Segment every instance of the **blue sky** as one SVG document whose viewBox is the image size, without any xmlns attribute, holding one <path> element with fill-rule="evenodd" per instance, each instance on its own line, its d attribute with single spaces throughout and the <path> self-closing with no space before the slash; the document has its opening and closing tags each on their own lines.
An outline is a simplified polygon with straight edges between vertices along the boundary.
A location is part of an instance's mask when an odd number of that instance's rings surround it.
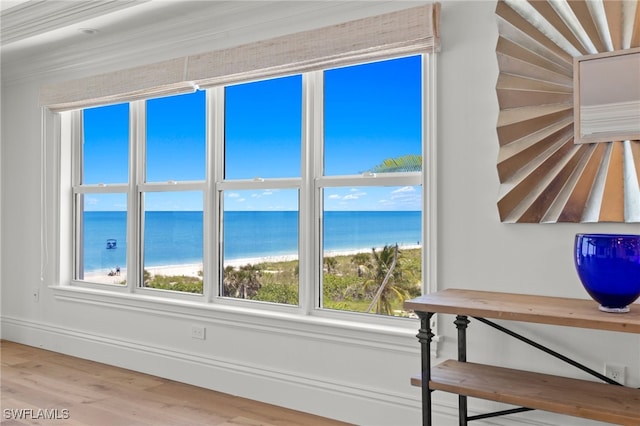
<svg viewBox="0 0 640 426">
<path fill-rule="evenodd" d="M 421 94 L 420 57 L 411 57 L 325 71 L 324 137 L 325 141 L 325 175 L 361 174 L 389 158 L 421 153 Z M 302 76 L 295 75 L 287 77 L 226 87 L 225 96 L 225 178 L 230 179 L 301 177 L 302 98 Z M 205 176 L 205 148 L 206 128 L 205 91 L 147 101 L 147 182 L 202 180 Z M 122 104 L 84 110 L 84 183 L 127 183 L 128 161 L 128 104 Z M 403 187 L 383 188 L 329 188 L 324 193 L 325 210 L 419 210 L 421 196 L 419 187 Z M 297 192 L 289 190 L 231 191 L 225 195 L 225 210 L 289 210 L 297 208 Z M 149 210 L 202 210 L 202 195 L 197 193 L 181 194 L 175 192 L 150 196 L 146 205 Z M 123 210 L 122 196 L 87 195 L 85 205 L 87 210 Z"/>
</svg>

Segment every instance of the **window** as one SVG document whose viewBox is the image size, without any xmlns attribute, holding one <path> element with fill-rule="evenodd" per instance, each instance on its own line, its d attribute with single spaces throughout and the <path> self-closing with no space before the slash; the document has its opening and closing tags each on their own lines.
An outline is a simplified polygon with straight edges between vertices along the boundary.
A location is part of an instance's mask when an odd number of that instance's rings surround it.
<svg viewBox="0 0 640 426">
<path fill-rule="evenodd" d="M 323 274 L 321 305 L 326 308 L 391 315 L 404 315 L 402 300 L 420 295 L 422 290 L 422 191 L 421 186 L 422 156 L 422 70 L 421 57 L 413 56 L 329 70 L 323 72 L 324 138 L 323 172 L 317 181 L 321 196 Z"/>
<path fill-rule="evenodd" d="M 126 238 L 129 215 L 129 207 L 127 199 L 127 191 L 129 179 L 129 104 L 120 104 L 82 110 L 82 119 L 79 123 L 82 135 L 75 145 L 76 158 L 81 159 L 75 169 L 73 187 L 75 211 L 74 279 L 100 283 L 122 285 L 127 282 L 126 265 L 129 251 Z"/>
<path fill-rule="evenodd" d="M 139 152 L 145 152 L 145 161 L 138 161 L 135 168 L 141 181 L 138 187 L 139 191 L 140 213 L 136 212 L 136 216 L 141 218 L 140 235 L 142 258 L 142 280 L 138 282 L 143 287 L 170 291 L 203 294 L 203 255 L 204 221 L 203 211 L 206 183 L 206 97 L 204 92 L 197 92 L 147 100 L 141 112 L 146 120 L 144 138 L 135 142 Z"/>
<path fill-rule="evenodd" d="M 220 168 L 225 171 L 220 187 L 222 207 L 222 276 L 220 294 L 224 297 L 259 300 L 297 306 L 299 302 L 299 278 L 296 272 L 299 267 L 299 194 L 301 186 L 302 108 L 302 75 L 297 75 L 225 87 L 224 94 L 224 158 Z"/>
<path fill-rule="evenodd" d="M 425 56 L 415 55 L 236 84 L 229 84 L 183 94 L 84 109 L 78 122 L 83 140 L 73 146 L 78 160 L 74 167 L 74 283 L 87 286 L 98 285 L 134 292 L 151 292 L 162 297 L 198 298 L 204 303 L 219 303 L 339 315 L 343 312 L 406 316 L 401 302 L 423 292 L 425 189 L 423 171 L 425 112 Z"/>
</svg>

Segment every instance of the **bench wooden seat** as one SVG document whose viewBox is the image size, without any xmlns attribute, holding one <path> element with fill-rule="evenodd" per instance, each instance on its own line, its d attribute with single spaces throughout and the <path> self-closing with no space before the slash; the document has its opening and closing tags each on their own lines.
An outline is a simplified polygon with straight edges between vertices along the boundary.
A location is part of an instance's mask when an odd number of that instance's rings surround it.
<svg viewBox="0 0 640 426">
<path fill-rule="evenodd" d="M 640 425 L 640 389 L 556 376 L 488 365 L 447 360 L 431 369 L 430 389 L 443 391 L 552 412 L 622 425 L 636 426 Z M 421 386 L 423 380 L 418 376 L 411 379 L 412 385 Z"/>
</svg>

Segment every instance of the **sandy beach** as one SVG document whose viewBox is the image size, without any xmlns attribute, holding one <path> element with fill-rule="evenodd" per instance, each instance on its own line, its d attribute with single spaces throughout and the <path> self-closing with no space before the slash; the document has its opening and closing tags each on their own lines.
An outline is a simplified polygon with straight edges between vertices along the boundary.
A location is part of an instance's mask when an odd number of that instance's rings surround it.
<svg viewBox="0 0 640 426">
<path fill-rule="evenodd" d="M 182 276 L 191 276 L 196 277 L 200 276 L 199 272 L 203 270 L 202 264 L 186 264 L 182 265 L 170 265 L 154 267 L 150 267 L 144 268 L 153 275 Z M 120 284 L 127 279 L 127 268 L 122 268 L 119 275 L 109 275 L 110 270 L 105 270 L 93 271 L 85 273 L 85 277 L 84 281 L 107 284 Z"/>
<path fill-rule="evenodd" d="M 199 277 L 203 267 L 202 263 L 198 264 L 167 265 L 144 268 L 153 275 L 180 276 L 188 276 Z M 107 284 L 122 284 L 127 278 L 127 272 L 126 268 L 122 268 L 119 275 L 109 275 L 109 273 L 116 270 L 105 270 L 93 271 L 85 273 L 84 281 Z M 289 261 L 297 259 L 298 255 L 283 255 L 279 256 L 271 256 L 251 258 L 245 258 L 225 261 L 223 265 L 237 267 L 249 264 L 254 264 L 266 262 L 280 262 Z M 365 252 L 370 253 L 371 249 L 360 249 L 329 251 L 325 252 L 325 257 L 342 256 L 347 256 Z M 401 246 L 400 249 L 417 249 L 421 247 L 417 245 L 409 245 L 405 246 Z"/>
</svg>

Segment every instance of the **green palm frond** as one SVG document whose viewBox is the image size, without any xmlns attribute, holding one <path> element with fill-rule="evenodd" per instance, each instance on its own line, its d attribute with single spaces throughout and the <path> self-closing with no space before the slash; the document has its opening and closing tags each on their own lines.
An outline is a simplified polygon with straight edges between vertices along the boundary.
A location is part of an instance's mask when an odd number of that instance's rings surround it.
<svg viewBox="0 0 640 426">
<path fill-rule="evenodd" d="M 418 172 L 422 170 L 422 155 L 410 154 L 394 158 L 386 159 L 380 164 L 369 170 L 369 172 L 374 173 L 408 172 Z"/>
</svg>

